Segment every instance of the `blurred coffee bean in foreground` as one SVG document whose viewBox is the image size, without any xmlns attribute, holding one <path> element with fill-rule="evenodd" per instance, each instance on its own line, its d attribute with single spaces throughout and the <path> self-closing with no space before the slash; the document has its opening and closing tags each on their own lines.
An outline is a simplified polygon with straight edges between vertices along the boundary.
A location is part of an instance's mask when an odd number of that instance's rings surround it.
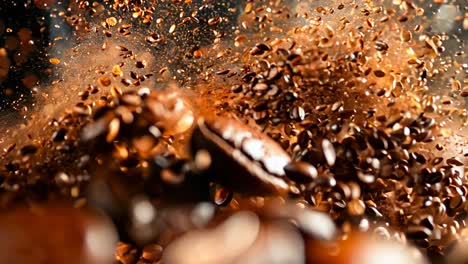
<svg viewBox="0 0 468 264">
<path fill-rule="evenodd" d="M 230 217 L 220 225 L 213 229 L 194 230 L 189 232 L 169 245 L 163 254 L 162 263 L 196 263 L 200 264 L 233 263 L 304 263 L 304 247 L 302 238 L 299 232 L 290 225 L 285 222 L 275 221 L 262 221 L 257 215 L 252 212 L 240 212 Z"/>
<path fill-rule="evenodd" d="M 396 241 L 380 239 L 366 234 L 357 233 L 352 234 L 342 241 L 330 243 L 324 243 L 315 241 L 306 241 L 306 245 L 307 263 L 324 263 L 347 264 L 373 264 L 378 263 L 382 264 L 393 263 L 404 263 L 425 264 L 429 263 L 417 248 L 410 245 L 406 245 Z"/>
<path fill-rule="evenodd" d="M 14 209 L 0 214 L 0 263 L 12 263 L 25 264 L 29 263 L 46 264 L 57 264 L 61 263 L 78 264 L 84 263 L 93 264 L 101 264 L 112 263 L 113 256 L 117 241 L 117 235 L 109 219 L 98 213 L 86 210 L 48 206 L 50 207 L 24 208 Z"/>
</svg>

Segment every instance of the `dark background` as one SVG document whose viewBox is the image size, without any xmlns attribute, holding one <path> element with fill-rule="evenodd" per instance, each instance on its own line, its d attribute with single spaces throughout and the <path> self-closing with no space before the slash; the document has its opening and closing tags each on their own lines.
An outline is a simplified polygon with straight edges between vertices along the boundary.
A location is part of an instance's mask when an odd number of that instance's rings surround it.
<svg viewBox="0 0 468 264">
<path fill-rule="evenodd" d="M 4 48 L 7 52 L 10 63 L 10 67 L 7 76 L 0 76 L 0 112 L 9 111 L 15 112 L 31 103 L 32 98 L 31 94 L 32 90 L 39 80 L 45 76 L 48 64 L 45 58 L 45 52 L 49 39 L 49 20 L 46 15 L 47 9 L 37 7 L 42 3 L 32 1 L 2 0 L 0 3 L 0 49 Z M 5 60 L 5 58 L 0 58 L 0 60 Z"/>
<path fill-rule="evenodd" d="M 48 44 L 54 36 L 50 31 L 50 26 L 54 23 L 49 15 L 50 7 L 55 4 L 62 6 L 68 6 L 69 0 L 0 0 L 0 49 L 6 50 L 10 64 L 8 73 L 5 77 L 0 73 L 0 119 L 5 116 L 5 112 L 16 115 L 25 107 L 29 107 L 33 101 L 33 93 L 40 80 L 44 81 L 52 73 L 50 59 L 46 56 Z M 229 16 L 234 22 L 236 14 L 226 12 L 230 7 L 234 7 L 238 1 L 206 1 L 196 0 L 192 4 L 210 3 L 211 7 L 200 11 L 199 17 L 210 17 L 216 14 Z M 212 36 L 206 37 L 208 33 L 213 34 L 208 29 L 202 28 L 196 36 L 188 35 L 183 43 L 186 43 L 184 47 L 178 47 L 178 50 L 190 52 L 194 49 L 204 45 L 211 44 L 211 41 L 207 42 L 203 39 L 213 40 Z M 2 60 L 6 59 L 0 55 L 0 71 L 2 66 Z M 231 31 L 231 26 L 226 26 L 223 31 Z M 182 64 L 185 59 L 181 58 L 176 61 Z"/>
</svg>

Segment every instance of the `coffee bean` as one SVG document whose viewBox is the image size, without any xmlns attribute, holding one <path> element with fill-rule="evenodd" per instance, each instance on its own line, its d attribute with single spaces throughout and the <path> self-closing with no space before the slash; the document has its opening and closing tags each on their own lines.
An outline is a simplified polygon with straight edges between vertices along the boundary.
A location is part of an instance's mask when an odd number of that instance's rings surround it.
<svg viewBox="0 0 468 264">
<path fill-rule="evenodd" d="M 453 158 L 450 158 L 446 160 L 447 164 L 455 166 L 463 166 L 464 164 L 460 159 L 456 157 L 451 157 Z"/>
<path fill-rule="evenodd" d="M 213 183 L 210 187 L 210 197 L 213 203 L 219 206 L 227 206 L 231 201 L 233 197 L 233 193 L 225 188 L 219 184 Z"/>
<path fill-rule="evenodd" d="M 161 246 L 157 244 L 150 244 L 152 245 L 148 245 L 143 248 L 141 258 L 153 262 L 159 261 L 161 259 L 163 250 L 162 246 Z"/>
<path fill-rule="evenodd" d="M 67 132 L 67 129 L 63 128 L 60 128 L 60 129 L 54 132 L 52 136 L 52 140 L 55 142 L 60 142 L 64 140 Z"/>
<path fill-rule="evenodd" d="M 363 201 L 358 199 L 354 199 L 348 203 L 347 208 L 349 214 L 354 216 L 358 216 L 364 214 L 366 208 L 364 203 Z"/>
<path fill-rule="evenodd" d="M 411 226 L 407 228 L 406 234 L 408 237 L 409 238 L 416 240 L 420 240 L 428 238 L 432 233 L 431 230 L 423 226 Z"/>
<path fill-rule="evenodd" d="M 322 147 L 324 156 L 328 165 L 332 166 L 335 164 L 336 158 L 336 154 L 334 148 L 332 144 L 328 139 L 324 139 L 322 142 Z"/>
<path fill-rule="evenodd" d="M 214 119 L 200 119 L 194 132 L 191 140 L 192 150 L 194 154 L 201 149 L 206 149 L 210 154 L 212 158 L 212 162 L 208 172 L 214 181 L 218 181 L 231 190 L 245 193 L 258 194 L 286 193 L 289 190 L 287 182 L 282 178 L 286 175 L 283 168 L 290 162 L 290 157 L 275 141 L 259 132 L 235 120 L 218 117 Z"/>
<path fill-rule="evenodd" d="M 287 177 L 294 181 L 298 183 L 307 183 L 311 182 L 318 177 L 318 173 L 316 168 L 312 165 L 306 162 L 299 161 L 297 162 L 292 162 L 285 166 L 284 169 Z"/>
<path fill-rule="evenodd" d="M 20 149 L 20 154 L 24 156 L 29 155 L 35 154 L 38 150 L 38 147 L 34 145 L 27 145 L 25 146 Z"/>
</svg>

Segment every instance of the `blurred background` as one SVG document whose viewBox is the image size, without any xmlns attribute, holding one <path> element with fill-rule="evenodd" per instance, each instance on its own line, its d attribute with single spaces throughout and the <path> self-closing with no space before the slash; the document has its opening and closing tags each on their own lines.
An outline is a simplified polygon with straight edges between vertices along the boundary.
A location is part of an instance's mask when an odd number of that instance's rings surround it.
<svg viewBox="0 0 468 264">
<path fill-rule="evenodd" d="M 4 116 L 6 113 L 13 114 L 18 114 L 22 107 L 27 106 L 32 103 L 32 98 L 31 93 L 40 80 L 47 77 L 48 65 L 44 59 L 49 40 L 49 21 L 46 8 L 40 8 L 41 4 L 40 1 L 14 1 L 6 0 L 0 2 L 0 111 Z"/>
<path fill-rule="evenodd" d="M 63 8 L 67 7 L 74 1 L 40 0 L 1 0 L 0 5 L 0 114 L 10 120 L 20 117 L 24 107 L 29 107 L 33 102 L 32 95 L 35 91 L 35 87 L 39 84 L 41 80 L 46 80 L 52 73 L 51 65 L 46 57 L 46 53 L 49 42 L 55 37 L 51 31 L 50 25 L 55 22 L 49 15 L 50 7 L 57 4 Z M 465 42 L 468 38 L 467 5 L 465 0 L 437 0 L 430 1 L 416 0 L 415 2 L 426 9 L 426 13 L 432 20 L 430 32 L 452 34 Z M 456 49 L 459 43 L 449 41 L 446 44 L 449 55 L 451 49 Z M 70 26 L 66 24 L 61 24 L 61 30 L 71 30 Z M 235 6 L 235 0 L 218 2 L 227 2 L 231 6 Z"/>
</svg>

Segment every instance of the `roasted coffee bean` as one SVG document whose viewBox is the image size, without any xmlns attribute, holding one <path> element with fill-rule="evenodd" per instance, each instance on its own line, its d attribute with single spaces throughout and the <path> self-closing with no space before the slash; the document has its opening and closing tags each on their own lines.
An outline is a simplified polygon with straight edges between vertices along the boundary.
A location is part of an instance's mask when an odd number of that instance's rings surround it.
<svg viewBox="0 0 468 264">
<path fill-rule="evenodd" d="M 33 145 L 29 145 L 22 147 L 20 150 L 20 154 L 24 156 L 29 155 L 35 154 L 37 152 L 38 148 L 37 146 Z"/>
<path fill-rule="evenodd" d="M 213 203 L 219 206 L 227 206 L 231 201 L 233 197 L 233 193 L 220 185 L 220 184 L 213 183 L 210 187 L 210 197 Z"/>
<path fill-rule="evenodd" d="M 136 262 L 138 258 L 138 249 L 130 244 L 119 242 L 116 249 L 115 258 L 119 263 L 126 264 L 132 264 Z"/>
<path fill-rule="evenodd" d="M 160 260 L 162 256 L 163 249 L 162 246 L 161 246 L 157 244 L 150 244 L 152 245 L 147 245 L 143 248 L 141 258 L 145 260 L 149 261 L 152 263 Z"/>
<path fill-rule="evenodd" d="M 453 158 L 450 158 L 446 160 L 447 164 L 454 166 L 463 166 L 464 164 L 460 159 L 456 157 L 451 157 Z"/>
<path fill-rule="evenodd" d="M 411 226 L 407 228 L 406 234 L 410 239 L 419 240 L 428 238 L 432 233 L 430 229 L 426 227 L 422 226 Z"/>
<path fill-rule="evenodd" d="M 353 216 L 359 216 L 363 214 L 364 214 L 365 210 L 366 209 L 365 204 L 362 200 L 357 199 L 353 199 L 355 200 L 350 201 L 347 206 L 348 213 Z"/>
<path fill-rule="evenodd" d="M 271 47 L 266 44 L 262 43 L 258 43 L 260 44 L 257 44 L 250 50 L 250 54 L 253 55 L 261 55 L 271 50 Z"/>
<path fill-rule="evenodd" d="M 212 162 L 208 172 L 209 176 L 215 181 L 219 182 L 229 189 L 238 192 L 250 194 L 263 194 L 286 193 L 288 190 L 288 184 L 284 179 L 285 175 L 284 168 L 290 161 L 290 157 L 274 140 L 236 120 L 218 117 L 213 119 L 200 119 L 194 132 L 191 140 L 192 152 L 195 155 L 199 150 L 204 149 L 208 151 L 212 158 Z"/>
<path fill-rule="evenodd" d="M 242 92 L 243 88 L 242 85 L 235 85 L 231 87 L 231 91 L 235 93 L 238 93 Z"/>
<path fill-rule="evenodd" d="M 333 166 L 335 163 L 336 159 L 336 155 L 335 150 L 332 143 L 327 139 L 324 139 L 322 142 L 322 147 L 324 156 L 328 165 Z"/>
<path fill-rule="evenodd" d="M 59 142 L 64 140 L 66 136 L 67 130 L 68 129 L 62 128 L 58 129 L 60 130 L 55 131 L 52 135 L 52 140 L 55 142 Z"/>
<path fill-rule="evenodd" d="M 388 50 L 389 47 L 388 44 L 380 40 L 377 40 L 375 43 L 374 48 L 379 51 L 383 52 Z"/>
<path fill-rule="evenodd" d="M 299 161 L 297 162 L 292 162 L 285 166 L 284 169 L 287 177 L 294 181 L 298 183 L 307 183 L 311 182 L 318 177 L 318 173 L 316 168 L 312 165 L 306 162 Z"/>
</svg>

